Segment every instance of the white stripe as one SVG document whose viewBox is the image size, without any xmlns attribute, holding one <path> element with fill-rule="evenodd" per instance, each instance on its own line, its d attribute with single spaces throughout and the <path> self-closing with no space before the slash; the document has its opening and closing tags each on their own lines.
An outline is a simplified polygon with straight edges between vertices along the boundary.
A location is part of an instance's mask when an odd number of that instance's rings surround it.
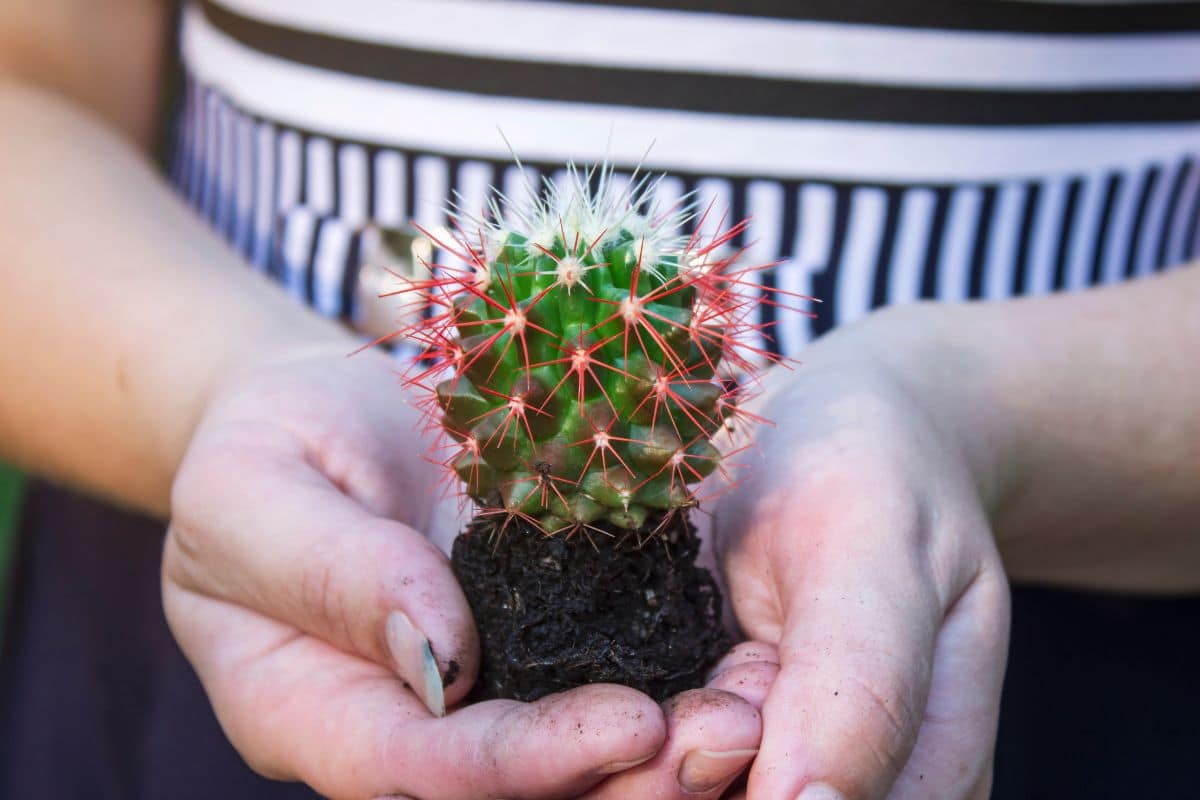
<svg viewBox="0 0 1200 800">
<path fill-rule="evenodd" d="M 338 189 L 340 216 L 351 227 L 361 226 L 367 219 L 368 215 L 367 180 L 368 170 L 366 149 L 359 145 L 342 145 L 338 151 Z"/>
<path fill-rule="evenodd" d="M 217 190 L 214 201 L 215 227 L 222 236 L 230 238 L 235 201 L 234 194 L 235 144 L 234 111 L 223 101 L 218 107 L 219 155 L 219 165 L 217 181 Z"/>
<path fill-rule="evenodd" d="M 390 227 L 399 226 L 407 216 L 408 210 L 405 206 L 405 188 L 407 180 L 405 159 L 399 154 L 393 151 L 381 151 L 376 155 L 374 167 L 375 219 L 382 225 Z"/>
<path fill-rule="evenodd" d="M 415 187 L 413 218 L 429 229 L 443 225 L 446 218 L 445 214 L 449 183 L 448 164 L 444 159 L 433 156 L 421 156 L 415 160 L 413 178 Z"/>
<path fill-rule="evenodd" d="M 747 252 L 740 263 L 748 267 L 774 263 L 779 257 L 784 186 L 776 182 L 752 181 L 746 188 L 747 217 L 750 222 L 746 234 Z M 767 347 L 763 337 L 769 337 L 779 342 L 779 326 L 783 316 L 789 313 L 786 309 L 776 307 L 775 312 L 776 324 L 768 328 L 758 328 L 759 332 L 750 343 L 756 347 Z M 761 304 L 755 302 L 750 305 L 752 311 L 746 321 L 751 325 L 762 326 Z M 745 287 L 741 296 L 756 298 L 762 294 L 761 289 L 754 287 Z M 756 271 L 746 275 L 745 280 L 761 284 L 762 271 Z M 790 302 L 777 295 L 774 300 L 795 307 L 798 303 Z M 774 267 L 776 273 L 785 266 Z"/>
<path fill-rule="evenodd" d="M 1104 283 L 1115 283 L 1123 280 L 1136 208 L 1146 177 L 1146 170 L 1140 170 L 1136 173 L 1124 175 L 1118 190 L 1118 196 L 1109 227 L 1104 275 Z"/>
<path fill-rule="evenodd" d="M 1018 183 L 1009 183 L 1000 187 L 997 196 L 995 217 L 988 247 L 984 288 L 984 296 L 991 301 L 1011 297 L 1017 245 L 1020 230 L 1026 187 Z"/>
<path fill-rule="evenodd" d="M 696 232 L 700 241 L 704 242 L 729 229 L 738 220 L 731 220 L 732 189 L 728 181 L 715 178 L 707 178 L 697 182 L 695 192 L 698 218 L 697 219 Z"/>
<path fill-rule="evenodd" d="M 657 216 L 662 215 L 671 215 L 672 210 L 679 208 L 684 190 L 682 180 L 676 176 L 665 176 L 656 180 L 654 194 L 653 207 L 653 214 Z"/>
<path fill-rule="evenodd" d="M 1161 238 L 1163 222 L 1169 197 L 1179 171 L 1177 164 L 1172 168 L 1163 167 L 1143 217 L 1136 269 L 1137 275 L 1147 275 L 1154 271 L 1158 248 Z"/>
<path fill-rule="evenodd" d="M 239 114 L 236 119 L 236 160 L 237 168 L 234 231 L 234 242 L 238 251 L 245 256 L 249 257 L 252 238 L 252 218 L 255 169 L 253 161 L 254 157 L 254 132 L 252 120 Z"/>
<path fill-rule="evenodd" d="M 1193 34 L 1063 35 L 909 29 L 736 16 L 534 2 L 496 2 L 489 0 L 302 0 L 222 0 L 222 4 L 253 17 L 278 24 L 361 41 L 501 59 L 780 78 L 930 86 L 1087 87 L 1106 86 L 1195 86 L 1200 75 L 1200 36 Z"/>
<path fill-rule="evenodd" d="M 1043 182 L 1034 222 L 1034 230 L 1027 267 L 1024 293 L 1035 295 L 1050 293 L 1053 285 L 1054 262 L 1058 247 L 1061 218 L 1066 195 L 1066 180 L 1057 179 Z"/>
<path fill-rule="evenodd" d="M 285 267 L 283 283 L 292 295 L 301 300 L 305 299 L 305 277 L 309 268 L 308 259 L 316 221 L 315 215 L 305 207 L 297 207 L 286 214 L 283 221 L 283 244 L 282 251 Z"/>
<path fill-rule="evenodd" d="M 476 161 L 468 161 L 461 164 L 458 171 L 458 184 L 457 188 L 458 196 L 454 201 L 460 211 L 473 216 L 479 216 L 483 213 L 492 177 L 492 170 L 489 164 Z M 474 232 L 468 230 L 462 233 L 469 235 Z"/>
<path fill-rule="evenodd" d="M 341 313 L 341 287 L 350 241 L 350 232 L 342 220 L 330 218 L 323 221 L 319 227 L 317 247 L 314 259 L 314 306 L 325 316 L 335 316 Z"/>
<path fill-rule="evenodd" d="M 1107 181 L 1107 175 L 1099 173 L 1085 177 L 1081 189 L 1081 193 L 1076 211 L 1076 221 L 1072 231 L 1072 241 L 1070 246 L 1065 287 L 1072 290 L 1084 289 L 1090 283 L 1090 272 L 1098 237 L 1099 217 L 1103 209 L 1103 203 Z"/>
<path fill-rule="evenodd" d="M 866 314 L 870 308 L 874 274 L 886 211 L 886 192 L 877 188 L 856 189 L 851 195 L 850 215 L 841 265 L 831 265 L 830 269 L 837 269 L 836 320 L 838 324 L 848 323 Z"/>
<path fill-rule="evenodd" d="M 218 110 L 219 96 L 214 92 L 208 92 L 204 100 L 204 155 L 202 167 L 203 186 L 200 199 L 200 211 L 211 223 L 215 218 L 215 196 L 218 191 L 217 183 L 220 171 L 219 152 L 219 125 Z"/>
<path fill-rule="evenodd" d="M 259 123 L 256 132 L 257 174 L 257 189 L 254 214 L 255 228 L 254 234 L 255 242 L 253 261 L 260 269 L 266 269 L 270 258 L 271 234 L 274 227 L 274 196 L 275 166 L 274 162 L 276 143 L 273 126 L 268 123 Z"/>
<path fill-rule="evenodd" d="M 300 136 L 293 131 L 284 131 L 280 137 L 278 142 L 280 163 L 279 193 L 277 199 L 277 209 L 281 212 L 288 212 L 299 203 L 301 176 L 302 178 L 302 144 Z"/>
<path fill-rule="evenodd" d="M 969 295 L 970 262 L 972 254 L 972 246 L 979 232 L 977 224 L 982 193 L 978 187 L 965 187 L 952 192 L 939 260 L 937 282 L 937 297 L 944 301 L 964 301 Z"/>
<path fill-rule="evenodd" d="M 308 207 L 317 212 L 324 213 L 332 211 L 335 191 L 333 171 L 333 147 L 330 141 L 322 137 L 312 137 L 306 143 L 305 153 L 306 163 L 306 185 L 305 202 Z"/>
<path fill-rule="evenodd" d="M 927 243 L 936 205 L 936 195 L 931 189 L 914 189 L 904 193 L 898 228 L 898 233 L 889 270 L 888 281 L 888 302 L 894 304 L 912 302 L 920 298 L 922 278 L 927 249 Z"/>
<path fill-rule="evenodd" d="M 517 216 L 529 212 L 537 196 L 538 189 L 536 172 L 530 168 L 510 165 L 504 169 L 502 184 L 502 192 L 509 201 L 505 206 L 509 222 L 514 222 Z"/>
<path fill-rule="evenodd" d="M 1198 207 L 1195 204 L 1200 187 L 1200 160 L 1195 160 L 1191 163 L 1190 171 L 1180 195 L 1179 204 L 1176 209 L 1174 217 L 1171 223 L 1170 237 L 1167 253 L 1167 264 L 1174 264 L 1182 262 L 1185 258 L 1185 238 L 1190 220 L 1186 216 Z"/>
<path fill-rule="evenodd" d="M 188 202 L 194 207 L 199 207 L 200 188 L 203 177 L 204 160 L 202 135 L 205 118 L 203 111 L 203 89 L 194 81 L 188 81 L 190 98 L 189 103 L 189 123 L 187 176 L 187 192 Z"/>
<path fill-rule="evenodd" d="M 647 169 L 708 173 L 908 181 L 998 180 L 1064 171 L 1088 171 L 1182 152 L 1200 136 L 1200 123 L 1063 127 L 968 128 L 746 117 L 479 96 L 417 88 L 335 74 L 263 56 L 212 30 L 194 8 L 187 9 L 182 45 L 185 59 L 200 80 L 230 94 L 241 106 L 262 116 L 349 139 L 504 160 L 511 158 L 508 147 L 495 130 L 499 125 L 521 157 L 556 162 L 602 159 L 607 152 L 617 163 L 638 163 L 650 141 L 657 142 L 646 162 Z"/>
<path fill-rule="evenodd" d="M 826 268 L 831 254 L 836 207 L 836 192 L 830 185 L 803 185 L 799 194 L 799 216 L 797 240 L 794 258 L 787 268 L 779 270 L 779 288 L 806 295 L 812 295 L 814 274 Z M 814 336 L 813 319 L 797 314 L 786 317 L 781 334 L 781 345 L 784 352 L 795 353 Z M 833 309 L 819 305 L 814 306 L 815 312 L 823 315 L 833 313 Z"/>
</svg>

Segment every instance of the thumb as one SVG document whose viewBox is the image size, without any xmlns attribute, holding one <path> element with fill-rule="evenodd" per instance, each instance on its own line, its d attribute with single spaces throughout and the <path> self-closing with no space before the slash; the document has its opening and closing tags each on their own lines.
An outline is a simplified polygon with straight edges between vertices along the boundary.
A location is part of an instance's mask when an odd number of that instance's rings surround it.
<svg viewBox="0 0 1200 800">
<path fill-rule="evenodd" d="M 763 743 L 750 778 L 750 797 L 777 800 L 883 800 L 913 751 L 929 689 L 941 604 L 919 558 L 898 556 L 896 545 L 889 546 L 844 515 L 834 523 L 813 525 L 814 535 L 806 531 L 798 554 L 792 544 L 790 575 L 777 578 L 785 588 L 783 628 L 779 647 L 780 671 L 763 707 Z"/>
<path fill-rule="evenodd" d="M 437 717 L 466 694 L 479 668 L 477 636 L 469 607 L 444 555 L 420 533 L 401 523 L 376 516 L 342 492 L 304 457 L 301 446 L 285 439 L 193 446 L 177 477 L 172 497 L 173 515 L 164 556 L 164 578 L 182 588 L 249 608 L 395 671 Z"/>
</svg>

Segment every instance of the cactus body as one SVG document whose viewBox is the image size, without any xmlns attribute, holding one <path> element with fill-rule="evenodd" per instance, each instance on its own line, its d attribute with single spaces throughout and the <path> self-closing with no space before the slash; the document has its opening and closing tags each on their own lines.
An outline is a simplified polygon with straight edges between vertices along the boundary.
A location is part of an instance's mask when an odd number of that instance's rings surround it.
<svg viewBox="0 0 1200 800">
<path fill-rule="evenodd" d="M 736 256 L 719 258 L 742 227 L 706 239 L 678 236 L 691 210 L 646 211 L 648 180 L 618 189 L 608 171 L 571 172 L 565 185 L 550 185 L 531 212 L 521 213 L 501 198 L 484 218 L 459 217 L 456 235 L 434 239 L 454 264 L 431 265 L 432 278 L 404 286 L 427 306 L 421 320 L 404 331 L 426 350 L 409 382 L 427 390 L 426 412 L 448 437 L 449 456 L 440 458 L 482 508 L 518 515 L 549 533 L 602 524 L 624 529 L 640 529 L 650 514 L 694 505 L 694 486 L 723 464 L 712 438 L 743 416 L 734 397 L 745 389 L 731 378 L 751 372 L 768 354 L 753 344 L 763 330 L 751 320 L 758 298 L 753 268 L 736 268 Z"/>
</svg>

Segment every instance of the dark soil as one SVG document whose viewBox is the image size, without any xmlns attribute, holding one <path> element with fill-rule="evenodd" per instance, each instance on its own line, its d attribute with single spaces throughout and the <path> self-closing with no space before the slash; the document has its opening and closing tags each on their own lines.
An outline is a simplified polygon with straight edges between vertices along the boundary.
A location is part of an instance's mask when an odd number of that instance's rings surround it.
<svg viewBox="0 0 1200 800">
<path fill-rule="evenodd" d="M 651 537 L 650 532 L 663 520 L 649 519 L 645 530 L 637 533 L 612 528 L 612 538 L 595 533 L 549 536 L 514 518 L 501 533 L 501 521 L 477 516 L 453 544 L 452 565 L 474 613 L 482 644 L 481 674 L 470 699 L 509 698 L 527 701 L 584 684 L 606 682 L 628 685 L 658 700 L 701 685 L 706 669 L 730 647 L 730 639 L 721 626 L 721 595 L 709 571 L 694 564 L 701 542 L 684 514 L 676 513 Z"/>
</svg>

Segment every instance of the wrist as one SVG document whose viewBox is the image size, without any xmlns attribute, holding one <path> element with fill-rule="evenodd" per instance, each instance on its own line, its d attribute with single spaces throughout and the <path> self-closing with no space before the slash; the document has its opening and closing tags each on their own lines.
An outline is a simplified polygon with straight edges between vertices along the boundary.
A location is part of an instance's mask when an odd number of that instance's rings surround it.
<svg viewBox="0 0 1200 800">
<path fill-rule="evenodd" d="M 337 323 L 325 319 L 302 306 L 257 275 L 238 265 L 224 268 L 212 267 L 213 276 L 197 287 L 195 320 L 161 319 L 164 330 L 184 330 L 183 335 L 168 335 L 152 341 L 133 343 L 128 350 L 132 364 L 130 381 L 144 420 L 149 421 L 161 473 L 169 486 L 198 424 L 211 400 L 223 387 L 244 378 L 266 364 L 287 359 L 300 352 L 323 348 L 345 354 L 357 347 L 357 341 Z M 220 308 L 218 315 L 204 309 Z"/>
<path fill-rule="evenodd" d="M 998 344 L 1004 337 L 993 326 L 992 306 L 919 303 L 880 310 L 847 331 L 856 338 L 848 344 L 880 367 L 926 417 L 946 445 L 958 453 L 988 515 L 992 517 L 1021 482 L 1024 469 L 1020 455 L 1019 436 L 1021 428 L 1015 404 L 1006 397 L 1004 372 L 1012 367 L 1003 362 Z"/>
</svg>

